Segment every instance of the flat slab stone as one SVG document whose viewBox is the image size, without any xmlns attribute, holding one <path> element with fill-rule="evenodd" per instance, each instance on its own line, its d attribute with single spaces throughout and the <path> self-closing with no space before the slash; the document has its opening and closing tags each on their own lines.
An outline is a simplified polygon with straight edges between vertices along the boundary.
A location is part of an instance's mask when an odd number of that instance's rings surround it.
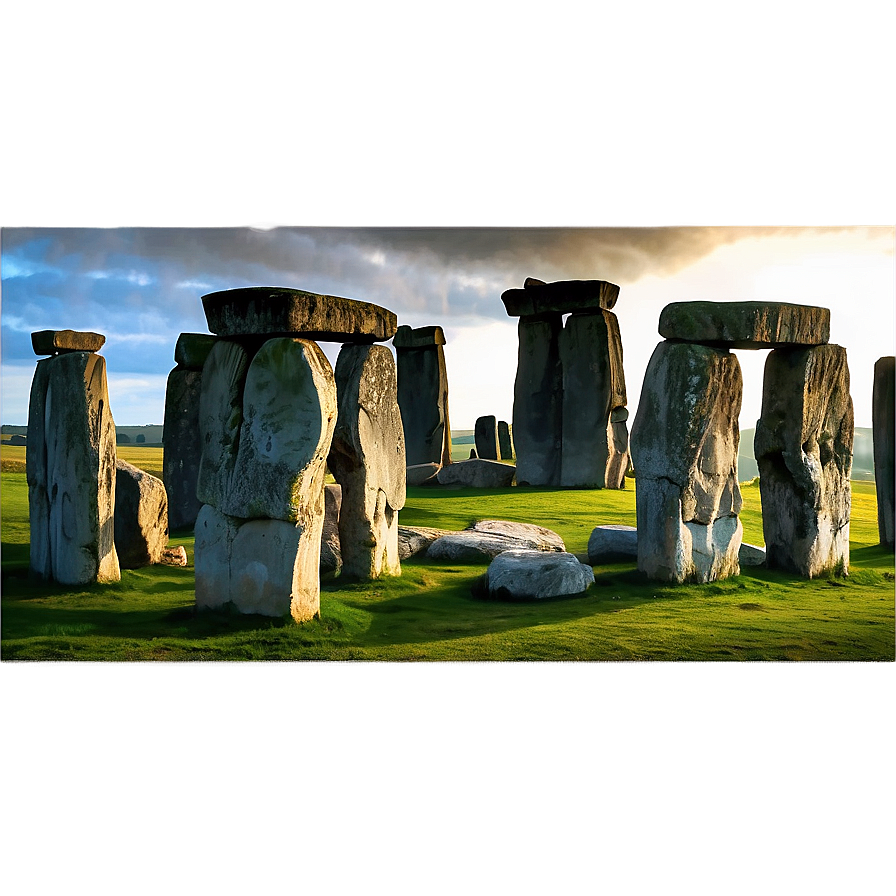
<svg viewBox="0 0 896 896">
<path fill-rule="evenodd" d="M 409 326 L 404 325 L 398 327 L 393 338 L 393 346 L 397 349 L 422 348 L 447 344 L 441 326 L 430 326 L 413 329 Z"/>
<path fill-rule="evenodd" d="M 465 461 L 456 462 L 442 468 L 437 475 L 438 484 L 448 486 L 483 488 L 497 488 L 510 486 L 512 482 L 516 471 L 516 467 L 493 460 L 486 460 L 478 458 L 472 458 Z"/>
<path fill-rule="evenodd" d="M 280 287 L 249 287 L 209 293 L 201 298 L 210 331 L 220 336 L 283 335 L 299 336 L 307 339 L 367 344 L 388 340 L 396 334 L 397 318 L 394 313 L 377 305 L 345 298 Z"/>
<path fill-rule="evenodd" d="M 532 278 L 528 278 L 523 289 L 511 289 L 504 292 L 501 297 L 508 315 L 512 317 L 530 316 L 553 312 L 564 314 L 584 311 L 609 310 L 615 306 L 619 293 L 619 286 L 603 280 L 575 280 L 546 283 L 534 282 Z"/>
<path fill-rule="evenodd" d="M 565 545 L 562 539 L 556 532 L 537 525 L 499 520 L 482 520 L 463 531 L 447 533 L 432 542 L 426 552 L 426 558 L 436 560 L 480 560 L 492 558 L 505 551 L 512 550 L 526 550 L 556 552 L 565 552 Z"/>
<path fill-rule="evenodd" d="M 437 475 L 442 468 L 441 464 L 435 463 L 425 463 L 421 464 L 411 465 L 406 468 L 406 486 L 418 486 L 426 484 L 435 484 Z"/>
<path fill-rule="evenodd" d="M 564 552 L 546 553 L 528 550 L 508 550 L 495 557 L 484 577 L 482 590 L 486 596 L 497 599 L 514 600 L 555 598 L 583 594 L 594 582 L 594 574 L 591 567 L 579 562 L 573 554 Z"/>
<path fill-rule="evenodd" d="M 207 334 L 191 333 L 181 333 L 176 341 L 174 357 L 176 363 L 182 367 L 192 370 L 201 370 L 216 340 L 215 336 Z"/>
<path fill-rule="evenodd" d="M 698 343 L 715 346 L 748 349 L 763 349 L 793 346 L 812 346 L 828 343 L 830 331 L 830 311 L 826 308 L 783 303 L 757 302 L 676 302 L 666 306 L 660 314 L 659 333 L 666 339 Z"/>
<path fill-rule="evenodd" d="M 61 352 L 80 351 L 97 352 L 105 342 L 105 336 L 94 332 L 66 330 L 46 330 L 33 332 L 31 336 L 34 353 L 39 356 L 53 355 Z"/>
<path fill-rule="evenodd" d="M 429 527 L 412 527 L 398 526 L 398 553 L 401 561 L 425 551 L 435 540 L 445 535 L 451 534 L 450 530 L 446 530 Z"/>
<path fill-rule="evenodd" d="M 593 564 L 637 558 L 637 528 L 625 525 L 601 525 L 594 528 L 588 541 L 588 561 Z"/>
</svg>

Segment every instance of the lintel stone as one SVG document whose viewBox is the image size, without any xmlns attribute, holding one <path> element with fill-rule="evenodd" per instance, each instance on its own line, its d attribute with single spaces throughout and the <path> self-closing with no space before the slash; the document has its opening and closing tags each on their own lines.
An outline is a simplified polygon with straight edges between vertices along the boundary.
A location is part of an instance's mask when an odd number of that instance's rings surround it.
<svg viewBox="0 0 896 896">
<path fill-rule="evenodd" d="M 184 368 L 194 370 L 201 370 L 216 340 L 215 336 L 207 334 L 193 333 L 180 333 L 176 343 L 174 357 L 176 363 Z"/>
<path fill-rule="evenodd" d="M 619 286 L 602 280 L 581 280 L 557 281 L 550 283 L 536 283 L 529 277 L 524 288 L 507 290 L 500 296 L 510 317 L 524 317 L 552 312 L 564 314 L 586 311 L 609 310 L 615 306 L 619 293 Z"/>
<path fill-rule="evenodd" d="M 105 336 L 94 332 L 66 330 L 45 330 L 32 332 L 32 344 L 34 353 L 39 356 L 45 356 L 54 355 L 61 352 L 81 351 L 96 352 L 105 344 Z"/>
<path fill-rule="evenodd" d="M 410 326 L 404 325 L 398 327 L 393 338 L 393 346 L 397 349 L 423 348 L 431 346 L 437 346 L 446 344 L 444 333 L 440 326 L 430 326 L 412 329 Z"/>
</svg>

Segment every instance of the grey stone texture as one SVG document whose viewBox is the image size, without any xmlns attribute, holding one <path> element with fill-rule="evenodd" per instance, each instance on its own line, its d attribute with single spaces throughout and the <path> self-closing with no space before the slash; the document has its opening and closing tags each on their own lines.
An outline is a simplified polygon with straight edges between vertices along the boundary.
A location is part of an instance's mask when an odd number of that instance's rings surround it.
<svg viewBox="0 0 896 896">
<path fill-rule="evenodd" d="M 54 355 L 64 352 L 77 351 L 96 352 L 105 344 L 105 336 L 97 333 L 87 331 L 59 330 L 34 331 L 31 335 L 33 351 L 37 356 Z"/>
<path fill-rule="evenodd" d="M 175 346 L 174 360 L 178 366 L 191 370 L 201 371 L 208 356 L 215 343 L 217 337 L 212 335 L 195 333 L 180 333 Z"/>
<path fill-rule="evenodd" d="M 291 335 L 308 339 L 366 344 L 388 340 L 396 334 L 397 320 L 395 313 L 376 305 L 345 298 L 280 287 L 249 287 L 215 292 L 203 296 L 202 301 L 210 332 L 222 336 Z"/>
<path fill-rule="evenodd" d="M 492 561 L 484 577 L 483 589 L 490 598 L 513 600 L 558 598 L 584 594 L 594 582 L 594 571 L 570 553 L 546 553 L 528 550 L 508 550 L 496 556 Z"/>
<path fill-rule="evenodd" d="M 764 547 L 757 546 L 742 542 L 739 551 L 739 563 L 741 567 L 756 567 L 765 565 L 766 559 L 766 552 Z"/>
<path fill-rule="evenodd" d="M 508 422 L 499 420 L 497 425 L 500 456 L 500 460 L 513 460 L 514 456 L 514 452 L 512 435 Z"/>
<path fill-rule="evenodd" d="M 738 419 L 742 396 L 742 376 L 737 358 L 725 350 L 699 345 L 664 342 L 657 346 L 648 364 L 632 434 L 632 453 L 637 484 L 636 499 L 638 526 L 638 568 L 654 580 L 708 582 L 739 574 L 738 553 L 743 531 L 738 516 L 742 503 L 737 477 Z"/>
<path fill-rule="evenodd" d="M 622 355 L 622 346 L 617 317 L 610 310 L 570 315 L 559 338 L 563 388 L 561 471 L 560 485 L 571 487 L 620 489 L 624 487 L 624 478 L 628 465 L 627 400 Z"/>
<path fill-rule="evenodd" d="M 563 382 L 559 346 L 559 335 L 562 329 L 562 317 L 558 312 L 541 318 L 521 317 L 518 326 L 519 343 L 517 372 L 514 385 L 513 428 L 518 485 L 558 486 L 560 482 L 563 411 Z"/>
<path fill-rule="evenodd" d="M 202 378 L 202 371 L 177 366 L 170 372 L 167 381 L 163 431 L 163 478 L 169 501 L 169 525 L 171 529 L 194 526 L 201 504 L 196 492 L 201 456 L 201 446 L 199 421 Z"/>
<path fill-rule="evenodd" d="M 874 465 L 878 511 L 878 522 L 880 543 L 892 549 L 894 545 L 894 467 L 896 463 L 894 458 L 894 367 L 896 360 L 893 356 L 884 356 L 875 363 L 874 370 L 872 410 Z"/>
<path fill-rule="evenodd" d="M 114 543 L 115 471 L 116 456 L 114 423 L 109 407 L 104 358 L 91 351 L 68 351 L 38 363 L 30 398 L 26 458 L 31 534 L 31 571 L 37 577 L 71 585 L 120 581 L 120 569 Z"/>
<path fill-rule="evenodd" d="M 638 551 L 638 539 L 637 528 L 625 525 L 606 524 L 594 528 L 589 538 L 587 550 L 589 562 L 593 565 L 601 563 L 609 563 L 636 558 Z"/>
<path fill-rule="evenodd" d="M 449 532 L 432 541 L 426 552 L 427 559 L 445 561 L 479 561 L 494 557 L 505 551 L 521 549 L 550 552 L 562 552 L 566 550 L 563 540 L 555 531 L 537 525 L 499 520 L 481 520 L 461 532 Z"/>
<path fill-rule="evenodd" d="M 342 487 L 342 502 L 339 521 L 340 541 L 344 575 L 365 579 L 401 574 L 398 550 L 398 512 L 404 506 L 406 493 L 406 456 L 402 420 L 397 400 L 397 380 L 395 363 L 388 347 L 344 345 L 339 353 L 335 373 L 339 402 L 338 415 L 328 462 L 329 469 Z"/>
<path fill-rule="evenodd" d="M 485 415 L 476 419 L 474 427 L 474 438 L 477 457 L 486 460 L 501 460 L 501 455 L 498 434 L 496 417 L 492 415 Z"/>
<path fill-rule="evenodd" d="M 451 440 L 448 403 L 448 379 L 443 347 L 445 340 L 441 327 L 428 327 L 413 329 L 403 326 L 398 328 L 393 343 L 396 349 L 398 388 L 398 403 L 401 411 L 408 464 L 412 466 L 427 463 L 438 463 L 444 466 L 451 463 Z"/>
<path fill-rule="evenodd" d="M 454 463 L 441 469 L 437 475 L 437 480 L 440 485 L 449 486 L 479 488 L 499 488 L 511 486 L 517 467 L 497 461 L 472 458 L 467 460 Z"/>
<path fill-rule="evenodd" d="M 769 302 L 678 302 L 667 305 L 660 314 L 659 332 L 665 339 L 699 343 L 729 348 L 754 349 L 778 348 L 788 346 L 810 346 L 828 343 L 830 328 L 830 310 L 821 307 Z"/>
<path fill-rule="evenodd" d="M 442 468 L 440 464 L 434 463 L 426 463 L 424 464 L 411 465 L 406 468 L 406 482 L 407 486 L 419 486 L 429 484 L 435 484 L 437 481 L 437 475 Z"/>
<path fill-rule="evenodd" d="M 168 539 L 168 500 L 163 481 L 121 459 L 117 459 L 114 518 L 114 539 L 120 567 L 124 569 L 133 569 L 161 563 Z"/>
<path fill-rule="evenodd" d="M 423 552 L 438 538 L 450 533 L 450 531 L 431 527 L 411 527 L 399 526 L 398 532 L 399 548 L 399 556 L 402 561 Z"/>
<path fill-rule="evenodd" d="M 511 289 L 504 292 L 501 297 L 509 316 L 523 317 L 548 313 L 573 313 L 586 311 L 609 310 L 615 306 L 619 293 L 618 285 L 599 280 L 585 280 L 557 281 L 549 283 L 535 282 L 532 278 L 528 278 L 523 289 Z"/>
<path fill-rule="evenodd" d="M 767 565 L 812 578 L 830 570 L 849 571 L 850 481 L 854 428 L 852 401 L 849 392 L 849 373 L 845 349 L 834 344 L 805 348 L 777 349 L 768 355 L 764 373 L 762 412 L 756 428 L 754 448 L 759 471 Z"/>
<path fill-rule="evenodd" d="M 320 564 L 320 574 L 334 572 L 342 568 L 341 550 L 339 538 L 339 518 L 341 506 L 341 487 L 338 483 L 325 485 L 324 496 L 325 513 L 321 539 Z"/>
</svg>

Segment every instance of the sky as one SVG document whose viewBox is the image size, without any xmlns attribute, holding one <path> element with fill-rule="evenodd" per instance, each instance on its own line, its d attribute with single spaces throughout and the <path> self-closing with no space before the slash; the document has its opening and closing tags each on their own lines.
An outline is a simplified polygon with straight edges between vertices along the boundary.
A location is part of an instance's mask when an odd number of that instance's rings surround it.
<svg viewBox="0 0 896 896">
<path fill-rule="evenodd" d="M 0 144 L 2 167 L 0 422 L 23 423 L 33 359 L 27 333 L 37 327 L 93 328 L 106 335 L 112 410 L 120 425 L 162 422 L 164 387 L 177 332 L 205 329 L 199 298 L 207 289 L 250 284 L 292 286 L 381 303 L 410 325 L 441 324 L 446 331 L 452 425 L 469 429 L 482 413 L 510 418 L 516 341 L 499 295 L 531 275 L 543 279 L 594 277 L 616 281 L 630 409 L 634 411 L 661 308 L 684 299 L 802 301 L 832 308 L 831 339 L 849 350 L 857 426 L 870 425 L 870 371 L 877 357 L 893 353 L 893 135 L 888 4 L 857 0 L 846 15 L 817 14 L 807 5 L 760 0 L 747 15 L 708 3 L 585 6 L 561 0 L 547 14 L 497 3 L 462 3 L 450 17 L 391 2 L 347 15 L 320 5 L 280 15 L 260 4 L 256 15 L 231 21 L 161 3 L 155 17 L 113 16 L 123 40 L 104 39 L 108 3 L 42 18 L 37 6 L 17 8 L 7 16 L 10 33 L 41 33 L 41 65 L 26 43 L 4 48 L 4 117 L 13 134 Z M 740 354 L 745 384 L 742 426 L 756 423 L 763 353 Z M 796 225 L 846 226 L 841 230 L 785 229 Z M 433 234 L 394 228 L 455 227 Z M 217 65 L 234 53 L 246 64 Z M 81 228 L 138 228 L 88 233 Z M 611 227 L 588 234 L 568 228 Z M 470 234 L 472 225 L 499 229 Z"/>
</svg>

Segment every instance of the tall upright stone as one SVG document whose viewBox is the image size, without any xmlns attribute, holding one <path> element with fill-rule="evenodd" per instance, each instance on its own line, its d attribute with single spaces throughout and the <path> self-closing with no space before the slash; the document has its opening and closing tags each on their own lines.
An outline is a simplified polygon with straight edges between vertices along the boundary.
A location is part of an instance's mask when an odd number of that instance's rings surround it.
<svg viewBox="0 0 896 896">
<path fill-rule="evenodd" d="M 878 512 L 878 520 L 880 543 L 893 549 L 894 545 L 894 464 L 894 400 L 894 368 L 896 357 L 888 356 L 878 359 L 874 367 L 872 416 L 873 430 L 874 464 Z"/>
<path fill-rule="evenodd" d="M 848 571 L 849 561 L 850 480 L 854 426 L 846 351 L 838 345 L 825 345 L 776 349 L 767 358 L 764 374 L 762 412 L 756 428 L 754 447 L 759 471 L 767 565 L 799 573 L 811 579 L 827 571 Z"/>
<path fill-rule="evenodd" d="M 476 418 L 474 430 L 474 439 L 477 455 L 480 459 L 495 460 L 501 459 L 501 452 L 499 442 L 497 420 L 494 415 L 487 415 Z"/>
<path fill-rule="evenodd" d="M 339 405 L 328 465 L 342 491 L 339 519 L 339 535 L 343 575 L 365 579 L 401 574 L 398 547 L 398 512 L 405 504 L 406 458 L 402 418 L 397 399 L 397 379 L 395 365 L 391 352 L 383 346 L 344 345 L 338 356 L 335 373 Z"/>
<path fill-rule="evenodd" d="M 638 569 L 654 579 L 677 582 L 709 582 L 739 574 L 738 552 L 742 539 L 742 526 L 738 517 L 742 504 L 737 475 L 738 421 L 742 397 L 742 376 L 737 357 L 723 349 L 683 343 L 661 342 L 648 363 L 632 433 L 632 454 L 637 479 L 636 500 L 638 527 Z"/>
<path fill-rule="evenodd" d="M 413 329 L 408 326 L 399 326 L 393 338 L 393 345 L 396 351 L 398 402 L 403 423 L 408 466 L 428 463 L 451 464 L 451 439 L 448 406 L 448 382 L 444 351 L 445 337 L 441 326 L 432 326 Z"/>
<path fill-rule="evenodd" d="M 116 482 L 114 516 L 114 539 L 120 567 L 124 569 L 133 569 L 160 563 L 167 545 L 169 533 L 167 492 L 161 480 L 119 458 L 116 462 Z"/>
<path fill-rule="evenodd" d="M 509 425 L 506 421 L 498 421 L 497 427 L 500 452 L 500 459 L 505 460 L 514 460 L 514 455 L 513 440 Z"/>
</svg>

